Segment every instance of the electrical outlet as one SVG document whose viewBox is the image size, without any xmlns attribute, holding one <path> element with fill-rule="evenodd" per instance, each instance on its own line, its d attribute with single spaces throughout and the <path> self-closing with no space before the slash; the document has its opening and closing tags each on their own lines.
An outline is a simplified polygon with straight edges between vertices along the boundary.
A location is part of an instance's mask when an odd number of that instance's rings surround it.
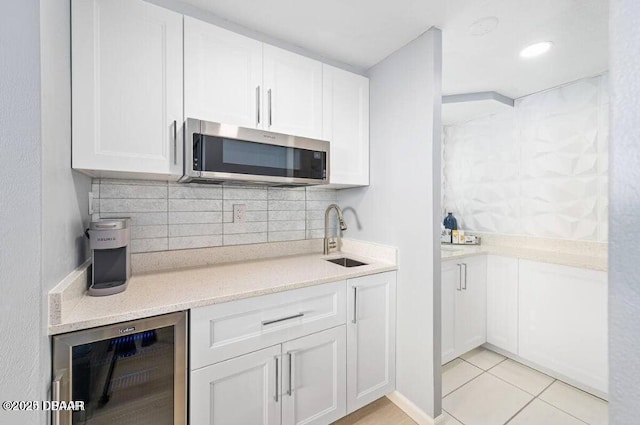
<svg viewBox="0 0 640 425">
<path fill-rule="evenodd" d="M 233 222 L 236 223 L 244 223 L 246 218 L 246 205 L 244 204 L 234 204 L 233 207 Z"/>
</svg>

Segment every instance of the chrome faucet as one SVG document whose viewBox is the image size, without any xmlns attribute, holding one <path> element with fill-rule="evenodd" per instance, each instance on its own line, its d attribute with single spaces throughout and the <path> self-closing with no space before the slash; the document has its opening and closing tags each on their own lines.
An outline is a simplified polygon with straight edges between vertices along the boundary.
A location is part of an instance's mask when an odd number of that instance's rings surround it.
<svg viewBox="0 0 640 425">
<path fill-rule="evenodd" d="M 329 254 L 330 250 L 337 247 L 337 243 L 336 238 L 330 238 L 328 234 L 329 216 L 331 209 L 335 209 L 337 214 L 340 230 L 347 230 L 347 227 L 344 221 L 342 211 L 339 206 L 335 204 L 330 204 L 327 208 L 325 212 L 324 235 L 324 249 L 323 251 L 324 255 Z"/>
</svg>

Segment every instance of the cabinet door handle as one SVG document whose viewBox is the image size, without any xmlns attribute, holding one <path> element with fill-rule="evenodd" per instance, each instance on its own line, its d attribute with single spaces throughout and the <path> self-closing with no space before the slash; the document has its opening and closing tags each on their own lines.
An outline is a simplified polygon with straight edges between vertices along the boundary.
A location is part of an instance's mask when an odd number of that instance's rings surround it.
<svg viewBox="0 0 640 425">
<path fill-rule="evenodd" d="M 57 375 L 55 379 L 52 382 L 51 395 L 52 393 L 52 400 L 57 402 L 61 401 L 61 387 L 62 375 Z M 52 425 L 60 425 L 60 411 L 55 409 L 52 413 Z"/>
<path fill-rule="evenodd" d="M 261 108 L 260 107 L 260 86 L 257 86 L 256 89 L 256 116 L 257 118 L 256 125 L 259 125 L 261 120 L 260 113 Z"/>
<path fill-rule="evenodd" d="M 300 312 L 300 313 L 282 318 L 277 319 L 273 320 L 264 321 L 262 322 L 262 326 L 264 326 L 284 321 L 302 317 L 304 316 L 304 312 Z"/>
<path fill-rule="evenodd" d="M 354 298 L 353 305 L 353 315 L 352 322 L 353 324 L 357 324 L 357 320 L 358 316 L 357 311 L 358 288 L 357 287 L 353 287 L 353 294 Z"/>
<path fill-rule="evenodd" d="M 464 263 L 462 265 L 464 268 L 464 286 L 461 288 L 466 291 L 467 289 L 467 265 L 468 264 Z"/>
<path fill-rule="evenodd" d="M 457 291 L 461 291 L 462 289 L 462 264 L 457 264 L 459 271 L 459 278 L 458 285 L 456 289 Z"/>
<path fill-rule="evenodd" d="M 173 120 L 173 144 L 174 158 L 174 162 L 173 160 L 174 165 L 177 165 L 177 120 Z"/>
<path fill-rule="evenodd" d="M 289 396 L 293 395 L 292 394 L 292 388 L 293 380 L 292 376 L 293 372 L 293 354 L 292 352 L 288 352 L 288 368 L 289 378 L 287 394 Z"/>
<path fill-rule="evenodd" d="M 280 402 L 279 401 L 279 360 L 278 356 L 274 356 L 275 362 L 275 394 L 274 398 L 276 403 Z"/>
<path fill-rule="evenodd" d="M 268 124 L 270 128 L 272 125 L 272 90 L 270 89 L 269 88 L 267 92 L 268 96 Z"/>
</svg>

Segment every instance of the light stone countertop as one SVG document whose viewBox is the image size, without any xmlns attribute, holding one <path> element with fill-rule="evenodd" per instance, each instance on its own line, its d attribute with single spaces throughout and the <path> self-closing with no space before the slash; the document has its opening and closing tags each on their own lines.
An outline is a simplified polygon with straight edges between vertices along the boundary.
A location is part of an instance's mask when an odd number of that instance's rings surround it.
<svg viewBox="0 0 640 425">
<path fill-rule="evenodd" d="M 229 263 L 212 266 L 179 269 L 135 275 L 130 278 L 127 290 L 119 294 L 103 297 L 81 296 L 60 322 L 49 325 L 49 334 L 53 335 L 178 311 L 209 305 L 348 279 L 397 269 L 396 262 L 388 259 L 372 258 L 346 252 L 341 252 L 326 256 L 319 254 L 302 255 Z M 324 261 L 328 258 L 335 258 L 345 256 L 367 263 L 363 266 L 348 268 Z"/>
<path fill-rule="evenodd" d="M 578 242 L 572 247 L 558 247 L 550 243 L 549 247 L 541 246 L 533 246 L 525 244 L 518 246 L 510 244 L 472 245 L 451 245 L 445 244 L 441 245 L 441 260 L 445 261 L 480 255 L 495 255 L 568 266 L 606 272 L 608 263 L 605 246 L 594 249 L 592 242 L 584 245 Z"/>
</svg>

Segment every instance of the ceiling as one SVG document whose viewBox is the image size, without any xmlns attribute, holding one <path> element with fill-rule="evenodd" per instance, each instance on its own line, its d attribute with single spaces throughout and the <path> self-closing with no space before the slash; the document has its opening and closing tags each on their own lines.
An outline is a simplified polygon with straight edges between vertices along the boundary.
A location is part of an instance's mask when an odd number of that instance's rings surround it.
<svg viewBox="0 0 640 425">
<path fill-rule="evenodd" d="M 369 68 L 434 25 L 441 25 L 444 14 L 444 2 L 431 0 L 330 0 L 314 1 L 292 0 L 181 0 L 183 2 L 212 13 L 233 23 L 300 47 L 319 55 L 364 70 Z"/>
<path fill-rule="evenodd" d="M 357 69 L 366 70 L 434 25 L 443 29 L 443 95 L 484 91 L 493 91 L 515 98 L 606 71 L 608 67 L 608 0 L 334 0 L 312 1 L 290 0 L 182 0 L 182 2 L 211 13 L 232 23 L 299 47 L 322 57 L 347 64 Z M 519 58 L 519 51 L 530 43 L 544 40 L 554 41 L 553 49 L 543 56 L 526 60 Z M 484 17 L 497 17 L 499 22 L 493 31 L 483 36 L 472 35 L 470 27 L 475 22 Z"/>
</svg>

